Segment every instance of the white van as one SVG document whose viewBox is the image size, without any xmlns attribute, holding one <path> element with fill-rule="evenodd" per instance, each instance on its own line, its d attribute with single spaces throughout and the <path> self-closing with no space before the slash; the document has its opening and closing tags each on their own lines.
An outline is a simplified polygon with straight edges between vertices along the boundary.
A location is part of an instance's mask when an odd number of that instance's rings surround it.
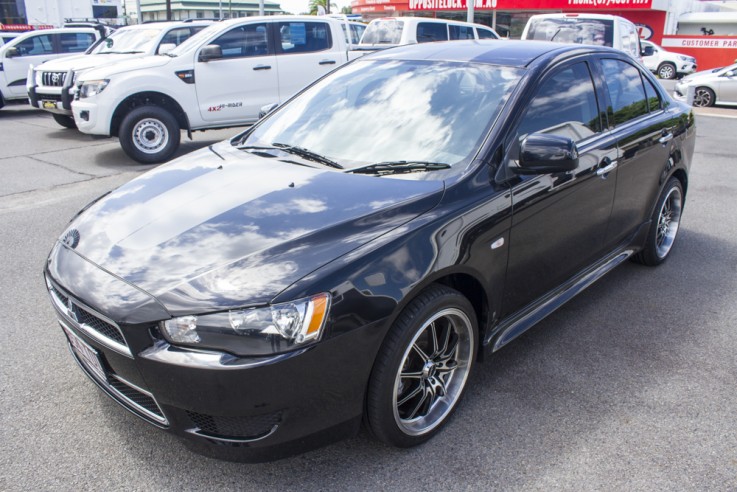
<svg viewBox="0 0 737 492">
<path fill-rule="evenodd" d="M 626 52 L 636 59 L 641 61 L 641 48 L 637 28 L 632 22 L 622 17 L 604 14 L 559 13 L 561 14 L 542 14 L 531 16 L 523 31 L 521 39 L 608 46 Z"/>
<path fill-rule="evenodd" d="M 492 29 L 485 25 L 441 19 L 416 17 L 389 17 L 372 20 L 363 34 L 358 49 L 375 49 L 395 46 L 428 42 L 471 39 L 499 39 L 499 35 Z"/>
</svg>

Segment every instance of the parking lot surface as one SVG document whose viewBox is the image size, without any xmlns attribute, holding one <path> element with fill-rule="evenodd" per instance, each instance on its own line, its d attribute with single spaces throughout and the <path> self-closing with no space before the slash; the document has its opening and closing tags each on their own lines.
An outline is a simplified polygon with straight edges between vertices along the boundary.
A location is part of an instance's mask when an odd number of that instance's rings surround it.
<svg viewBox="0 0 737 492">
<path fill-rule="evenodd" d="M 47 253 L 71 216 L 92 199 L 150 168 L 130 162 L 114 139 L 95 139 L 57 126 L 49 116 L 23 105 L 0 109 L 0 292 L 0 443 L 0 490 L 395 490 L 488 489 L 505 490 L 737 490 L 737 355 L 737 214 L 733 213 L 737 187 L 737 167 L 734 163 L 737 109 L 697 110 L 698 140 L 678 243 L 665 265 L 652 269 L 627 262 L 516 341 L 476 366 L 465 399 L 447 428 L 428 443 L 408 451 L 384 447 L 364 433 L 352 439 L 290 459 L 255 465 L 215 461 L 188 452 L 176 439 L 133 417 L 101 393 L 73 362 L 47 296 L 41 272 Z M 180 149 L 180 154 L 237 133 L 235 129 L 199 134 Z"/>
</svg>

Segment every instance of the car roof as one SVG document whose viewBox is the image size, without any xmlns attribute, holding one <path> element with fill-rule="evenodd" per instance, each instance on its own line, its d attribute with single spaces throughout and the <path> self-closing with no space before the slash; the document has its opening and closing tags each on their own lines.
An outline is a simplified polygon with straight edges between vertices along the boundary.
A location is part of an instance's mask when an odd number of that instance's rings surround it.
<svg viewBox="0 0 737 492">
<path fill-rule="evenodd" d="M 365 57 L 371 59 L 391 59 L 449 61 L 472 62 L 521 67 L 525 67 L 541 57 L 551 58 L 563 55 L 572 55 L 597 52 L 621 55 L 620 51 L 605 47 L 585 45 L 577 45 L 539 41 L 530 41 L 470 40 L 461 41 L 424 43 L 402 46 L 380 51 Z"/>
<path fill-rule="evenodd" d="M 122 27 L 116 31 L 127 30 L 157 29 L 164 30 L 173 27 L 202 26 L 207 26 L 215 22 L 214 21 L 204 20 L 194 20 L 190 21 L 174 21 L 150 22 L 138 24 L 134 24 Z"/>
</svg>

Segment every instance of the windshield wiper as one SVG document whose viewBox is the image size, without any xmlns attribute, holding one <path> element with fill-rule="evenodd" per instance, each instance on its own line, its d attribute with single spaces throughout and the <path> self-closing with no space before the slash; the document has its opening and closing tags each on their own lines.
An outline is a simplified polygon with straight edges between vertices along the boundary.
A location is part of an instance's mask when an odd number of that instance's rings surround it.
<svg viewBox="0 0 737 492">
<path fill-rule="evenodd" d="M 362 174 L 377 174 L 381 175 L 390 174 L 396 174 L 416 172 L 421 172 L 447 169 L 451 167 L 448 163 L 442 163 L 423 161 L 410 161 L 402 160 L 400 161 L 390 161 L 377 163 L 348 170 L 347 172 Z"/>
<path fill-rule="evenodd" d="M 272 145 L 276 148 L 288 153 L 294 154 L 309 160 L 323 164 L 327 166 L 339 169 L 344 169 L 344 167 L 326 157 L 299 146 L 292 146 L 284 143 L 274 142 Z"/>
</svg>

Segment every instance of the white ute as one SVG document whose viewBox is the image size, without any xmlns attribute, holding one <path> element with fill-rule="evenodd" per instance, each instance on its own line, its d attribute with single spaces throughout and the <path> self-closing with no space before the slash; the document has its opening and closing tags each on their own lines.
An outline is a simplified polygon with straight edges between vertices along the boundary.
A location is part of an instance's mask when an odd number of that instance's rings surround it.
<svg viewBox="0 0 737 492">
<path fill-rule="evenodd" d="M 27 79 L 28 98 L 32 106 L 52 113 L 55 121 L 66 128 L 75 128 L 71 107 L 75 92 L 74 83 L 76 76 L 83 71 L 134 58 L 140 58 L 148 55 L 163 54 L 170 51 L 190 37 L 211 24 L 213 21 L 193 20 L 186 21 L 149 23 L 129 26 L 118 29 L 102 42 L 82 55 L 66 57 L 45 62 L 33 68 Z"/>
<path fill-rule="evenodd" d="M 76 83 L 77 91 L 72 107 L 75 123 L 80 131 L 95 135 L 118 136 L 123 149 L 134 160 L 144 163 L 164 162 L 174 153 L 180 143 L 180 130 L 193 131 L 247 125 L 256 122 L 263 106 L 284 101 L 318 78 L 349 61 L 349 50 L 341 21 L 325 17 L 305 16 L 267 16 L 234 19 L 213 24 L 165 55 L 149 56 L 86 71 L 78 76 Z"/>
</svg>

